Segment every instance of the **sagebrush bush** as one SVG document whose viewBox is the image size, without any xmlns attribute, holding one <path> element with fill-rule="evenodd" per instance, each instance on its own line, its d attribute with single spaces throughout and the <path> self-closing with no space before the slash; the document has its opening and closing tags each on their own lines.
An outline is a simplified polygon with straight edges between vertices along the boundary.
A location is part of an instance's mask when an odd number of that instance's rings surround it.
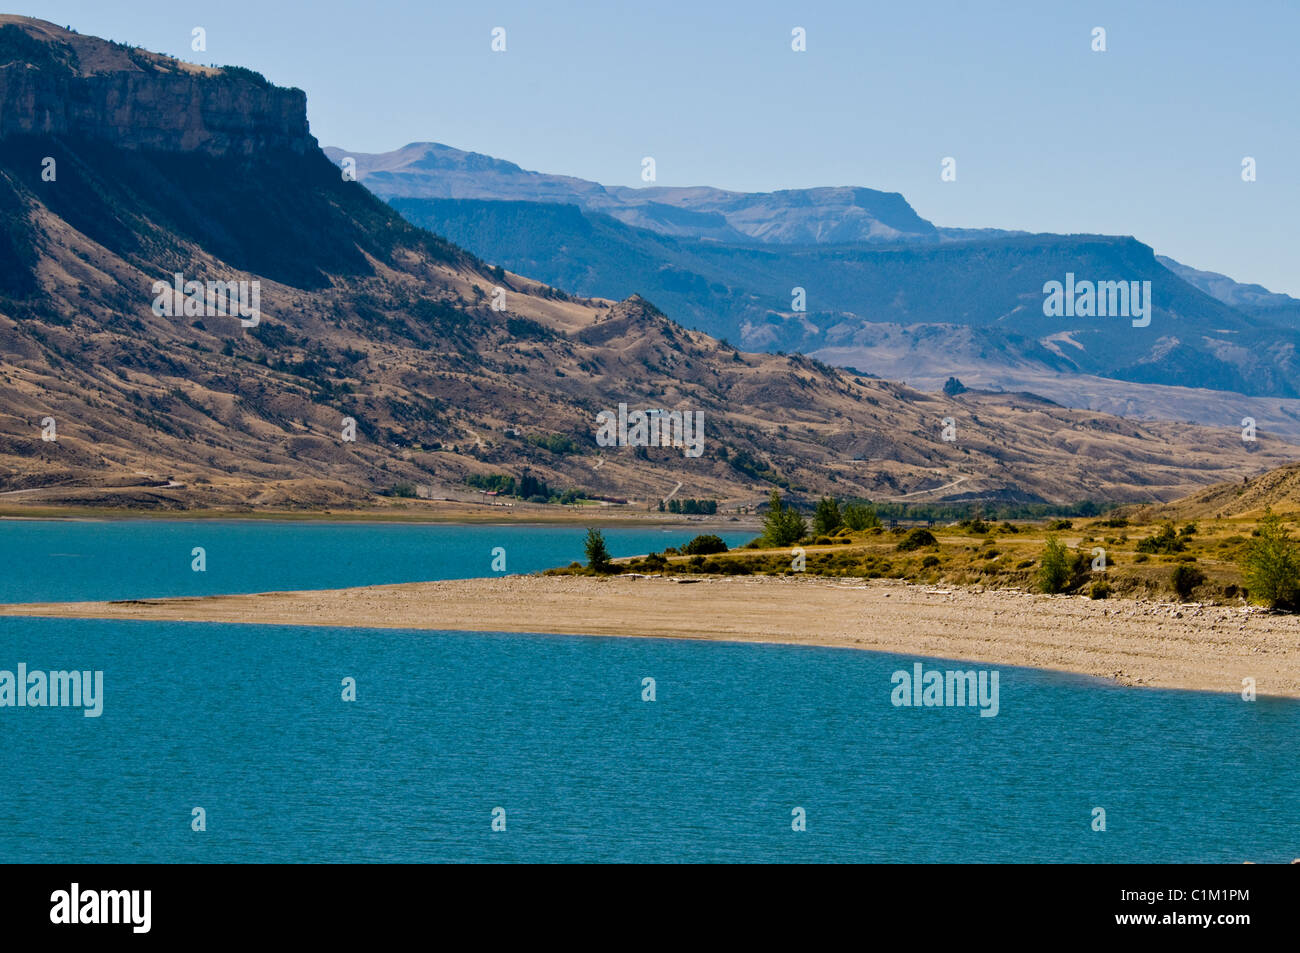
<svg viewBox="0 0 1300 953">
<path fill-rule="evenodd" d="M 1206 580 L 1204 573 L 1196 567 L 1181 562 L 1174 569 L 1171 576 L 1171 586 L 1181 601 L 1189 601 L 1195 588 L 1203 584 Z"/>
<path fill-rule="evenodd" d="M 897 549 L 902 552 L 911 551 L 927 547 L 937 546 L 937 540 L 928 529 L 918 528 L 910 531 L 897 545 Z"/>
<path fill-rule="evenodd" d="M 712 534 L 703 534 L 695 537 L 681 548 L 682 555 L 707 555 L 728 552 L 728 546 L 719 536 Z"/>
</svg>

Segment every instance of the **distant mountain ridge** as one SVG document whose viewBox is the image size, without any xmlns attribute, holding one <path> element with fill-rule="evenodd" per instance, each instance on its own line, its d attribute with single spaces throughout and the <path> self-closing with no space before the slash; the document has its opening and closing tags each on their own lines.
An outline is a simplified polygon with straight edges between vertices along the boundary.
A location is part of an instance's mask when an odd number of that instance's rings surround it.
<svg viewBox="0 0 1300 953">
<path fill-rule="evenodd" d="M 355 160 L 358 175 L 370 190 L 388 201 L 397 198 L 464 199 L 572 204 L 585 211 L 600 213 L 632 226 L 676 237 L 770 244 L 828 244 L 975 241 L 1028 235 L 1023 229 L 939 227 L 917 214 L 901 194 L 853 186 L 781 190 L 769 193 L 745 193 L 710 187 L 641 187 L 609 186 L 572 176 L 529 171 L 510 161 L 433 142 L 415 142 L 388 153 L 358 153 L 331 146 L 323 150 L 337 165 L 345 156 Z M 1156 255 L 1159 264 L 1221 302 L 1253 313 L 1300 312 L 1300 300 L 1253 284 L 1242 284 L 1222 274 L 1192 268 L 1163 255 Z"/>
<path fill-rule="evenodd" d="M 1239 283 L 1222 274 L 1192 268 L 1165 256 L 1157 255 L 1157 261 L 1189 283 L 1220 301 L 1245 313 L 1259 316 L 1284 325 L 1294 330 L 1300 330 L 1300 300 L 1285 294 L 1272 292 L 1260 285 Z"/>
<path fill-rule="evenodd" d="M 488 199 L 573 204 L 586 211 L 607 215 L 625 224 L 668 235 L 726 242 L 776 244 L 816 244 L 848 242 L 942 241 L 942 232 L 917 214 L 900 194 L 859 187 L 838 187 L 786 190 L 769 193 L 743 193 L 708 187 L 643 187 L 607 186 L 579 178 L 528 171 L 512 162 L 435 143 L 413 143 L 387 154 L 361 154 L 328 147 L 323 151 L 338 164 L 345 156 L 355 159 L 359 179 L 380 198 Z"/>
<path fill-rule="evenodd" d="M 421 142 L 390 154 L 368 155 L 325 150 L 337 162 L 351 155 L 361 180 L 411 220 L 494 262 L 582 294 L 618 297 L 637 291 L 690 325 L 748 348 L 801 352 L 929 387 L 958 371 L 976 385 L 1027 391 L 1097 409 L 1116 405 L 1111 381 L 1167 388 L 1144 402 L 1139 391 L 1126 404 L 1138 415 L 1163 416 L 1174 402 L 1168 388 L 1192 386 L 1222 392 L 1224 399 L 1191 398 L 1188 415 L 1201 423 L 1228 424 L 1230 396 L 1283 403 L 1253 410 L 1299 434 L 1300 366 L 1300 301 L 1176 263 L 1128 236 L 1026 234 L 997 229 L 939 228 L 921 218 L 896 194 L 854 189 L 819 189 L 747 195 L 714 189 L 630 189 L 525 171 L 511 162 Z M 1155 306 L 1151 326 L 1138 332 L 1122 321 L 1044 316 L 1042 287 L 1071 273 L 1090 280 L 1150 281 Z M 804 311 L 797 310 L 795 289 L 804 289 Z"/>
<path fill-rule="evenodd" d="M 578 293 L 614 297 L 639 292 L 690 325 L 748 348 L 805 353 L 887 377 L 913 380 L 919 367 L 942 381 L 953 368 L 988 368 L 989 379 L 1008 380 L 1016 368 L 1060 374 L 1089 375 L 1141 384 L 1189 385 L 1249 395 L 1300 398 L 1300 361 L 1295 334 L 1265 317 L 1247 314 L 1221 302 L 1169 271 L 1147 246 L 1129 237 L 1025 235 L 937 244 L 740 245 L 665 236 L 570 206 L 531 202 L 394 198 L 389 203 L 407 218 L 490 260 Z M 1095 279 L 1151 280 L 1154 311 L 1150 327 L 1135 330 L 1126 319 L 1047 317 L 1043 312 L 1043 285 L 1069 273 Z M 805 311 L 794 310 L 793 290 L 803 288 Z M 885 328 L 892 329 L 890 349 L 878 348 Z"/>
</svg>

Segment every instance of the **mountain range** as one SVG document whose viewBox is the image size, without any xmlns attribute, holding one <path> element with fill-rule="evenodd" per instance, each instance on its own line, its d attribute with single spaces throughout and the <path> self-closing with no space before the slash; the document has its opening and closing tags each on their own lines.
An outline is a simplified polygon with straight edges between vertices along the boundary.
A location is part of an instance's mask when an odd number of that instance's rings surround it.
<svg viewBox="0 0 1300 953">
<path fill-rule="evenodd" d="M 569 204 L 660 234 L 725 242 L 785 244 L 809 244 L 851 242 L 940 241 L 958 236 L 963 230 L 941 230 L 919 216 L 900 194 L 864 188 L 824 188 L 780 191 L 771 193 L 743 193 L 714 188 L 647 187 L 637 188 L 604 185 L 574 177 L 527 171 L 508 161 L 435 143 L 413 143 L 391 153 L 357 154 L 329 146 L 324 152 L 337 162 L 351 156 L 370 190 L 385 198 L 479 199 Z"/>
<path fill-rule="evenodd" d="M 632 292 L 612 298 L 575 294 L 492 263 L 410 222 L 330 162 L 309 132 L 303 91 L 276 87 L 248 69 L 201 67 L 9 14 L 0 17 L 0 487 L 7 500 L 151 507 L 346 505 L 424 485 L 434 493 L 465 491 L 467 480 L 504 473 L 598 496 L 652 503 L 668 494 L 755 503 L 779 486 L 797 498 L 828 492 L 883 500 L 1162 501 L 1208 483 L 1238 479 L 1289 460 L 1295 449 L 1274 437 L 1247 445 L 1234 430 L 1136 422 L 1014 393 L 928 393 L 797 354 L 749 353 L 671 319 L 672 307 Z M 621 405 L 702 412 L 706 451 L 695 459 L 672 447 L 599 446 L 596 417 Z M 246 316 L 212 308 L 213 287 L 257 287 L 260 304 Z M 1148 266 L 1142 245 L 1099 238 L 1096 253 Z M 918 255 L 989 245 L 938 241 L 906 246 Z M 1060 263 L 1070 259 L 1045 238 L 1012 237 L 1007 242 L 1037 242 Z M 587 217 L 572 206 L 530 203 L 552 214 Z M 681 241 L 634 228 L 637 241 Z M 1188 285 L 1187 301 L 1213 300 Z M 606 216 L 600 226 L 630 228 Z M 927 264 L 939 276 L 945 258 Z"/>
<path fill-rule="evenodd" d="M 751 349 L 795 351 L 932 390 L 954 375 L 969 385 L 999 390 L 1028 390 L 1072 406 L 1234 428 L 1245 415 L 1278 432 L 1300 437 L 1300 300 L 1182 265 L 1127 236 L 1031 234 L 993 229 L 943 229 L 921 218 L 900 195 L 855 187 L 746 194 L 706 188 L 609 187 L 571 177 L 529 172 L 509 162 L 432 143 L 414 143 L 394 152 L 375 155 L 326 149 L 336 163 L 351 157 L 360 180 L 408 218 L 491 261 L 581 294 L 617 297 L 639 292 L 689 325 Z M 1044 312 L 1044 284 L 1069 275 L 1093 281 L 1150 281 L 1154 306 L 1149 327 L 1136 328 L 1122 318 L 1047 316 Z"/>
</svg>

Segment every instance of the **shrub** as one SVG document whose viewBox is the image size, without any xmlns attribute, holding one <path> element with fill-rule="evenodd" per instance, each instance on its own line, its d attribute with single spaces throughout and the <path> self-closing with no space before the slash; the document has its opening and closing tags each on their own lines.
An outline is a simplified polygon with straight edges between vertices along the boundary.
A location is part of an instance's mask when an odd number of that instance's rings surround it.
<svg viewBox="0 0 1300 953">
<path fill-rule="evenodd" d="M 937 546 L 937 540 L 929 530 L 921 528 L 917 528 L 910 531 L 897 545 L 897 550 L 901 552 L 912 551 L 926 547 Z"/>
<path fill-rule="evenodd" d="M 240 78 L 260 88 L 266 89 L 271 87 L 270 83 L 261 73 L 245 67 L 234 65 L 227 65 L 220 68 L 227 76 Z"/>
<path fill-rule="evenodd" d="M 1247 587 L 1251 596 L 1274 608 L 1294 609 L 1300 601 L 1300 552 L 1279 517 L 1267 509 L 1241 561 Z"/>
<path fill-rule="evenodd" d="M 589 527 L 584 544 L 584 549 L 588 562 L 588 568 L 594 572 L 601 573 L 609 573 L 612 567 L 611 560 L 602 531 Z"/>
<path fill-rule="evenodd" d="M 552 434 L 530 434 L 525 438 L 528 443 L 559 455 L 573 453 L 578 450 L 578 443 L 571 437 L 564 434 L 550 433 Z"/>
<path fill-rule="evenodd" d="M 1118 517 L 1109 517 L 1111 518 L 1100 519 L 1094 522 L 1092 526 L 1102 526 L 1110 528 L 1121 528 L 1129 526 L 1129 522 L 1126 518 Z"/>
<path fill-rule="evenodd" d="M 1198 568 L 1185 564 L 1180 564 L 1174 568 L 1171 578 L 1172 587 L 1181 601 L 1188 601 L 1194 589 L 1204 583 L 1206 579 L 1205 575 Z"/>
<path fill-rule="evenodd" d="M 658 553 L 652 552 L 646 556 L 642 562 L 642 566 L 646 571 L 651 572 L 663 571 L 668 565 L 668 561 L 664 556 Z"/>
<path fill-rule="evenodd" d="M 414 498 L 417 494 L 414 484 L 406 481 L 403 481 L 395 484 L 390 491 L 392 496 L 402 498 Z"/>
<path fill-rule="evenodd" d="M 1071 520 L 1065 519 L 1059 519 L 1049 522 L 1046 528 L 1047 532 L 1055 532 L 1065 530 L 1069 530 L 1073 528 L 1073 524 Z"/>
<path fill-rule="evenodd" d="M 1111 588 L 1106 580 L 1102 579 L 1094 582 L 1090 588 L 1089 593 L 1089 598 L 1095 600 L 1108 598 L 1111 592 Z"/>
<path fill-rule="evenodd" d="M 941 561 L 937 555 L 928 555 L 923 559 L 921 564 L 922 568 L 929 568 L 940 565 Z"/>
<path fill-rule="evenodd" d="M 1157 533 L 1140 541 L 1135 548 L 1139 553 L 1172 555 L 1181 552 L 1186 549 L 1186 543 L 1184 538 L 1179 536 L 1172 523 L 1165 523 Z"/>
<path fill-rule="evenodd" d="M 1070 580 L 1069 555 L 1065 547 L 1055 536 L 1048 536 L 1039 571 L 1038 580 L 1039 588 L 1046 593 L 1060 593 L 1066 589 Z"/>
<path fill-rule="evenodd" d="M 719 571 L 724 574 L 731 575 L 751 575 L 754 571 L 754 567 L 749 561 L 737 559 L 728 559 L 726 560 L 715 561 L 719 566 Z"/>
<path fill-rule="evenodd" d="M 728 546 L 719 536 L 711 534 L 697 535 L 680 549 L 683 555 L 707 555 L 728 552 Z"/>
</svg>

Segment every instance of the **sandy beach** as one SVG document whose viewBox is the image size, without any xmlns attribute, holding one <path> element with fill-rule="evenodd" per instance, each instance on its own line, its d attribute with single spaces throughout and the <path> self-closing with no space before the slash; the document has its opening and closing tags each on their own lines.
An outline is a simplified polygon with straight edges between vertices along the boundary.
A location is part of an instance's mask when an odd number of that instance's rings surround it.
<svg viewBox="0 0 1300 953">
<path fill-rule="evenodd" d="M 512 576 L 344 589 L 133 601 L 0 605 L 0 615 L 507 632 L 673 638 L 839 647 L 1059 670 L 1111 679 L 1125 685 L 1241 693 L 1243 678 L 1255 678 L 1259 695 L 1300 698 L 1300 618 L 1238 607 L 1185 605 L 1125 600 L 1091 600 L 1014 591 L 943 589 L 882 580 L 863 581 L 802 577 L 697 578 L 682 582 L 660 577 L 562 577 Z"/>
</svg>

